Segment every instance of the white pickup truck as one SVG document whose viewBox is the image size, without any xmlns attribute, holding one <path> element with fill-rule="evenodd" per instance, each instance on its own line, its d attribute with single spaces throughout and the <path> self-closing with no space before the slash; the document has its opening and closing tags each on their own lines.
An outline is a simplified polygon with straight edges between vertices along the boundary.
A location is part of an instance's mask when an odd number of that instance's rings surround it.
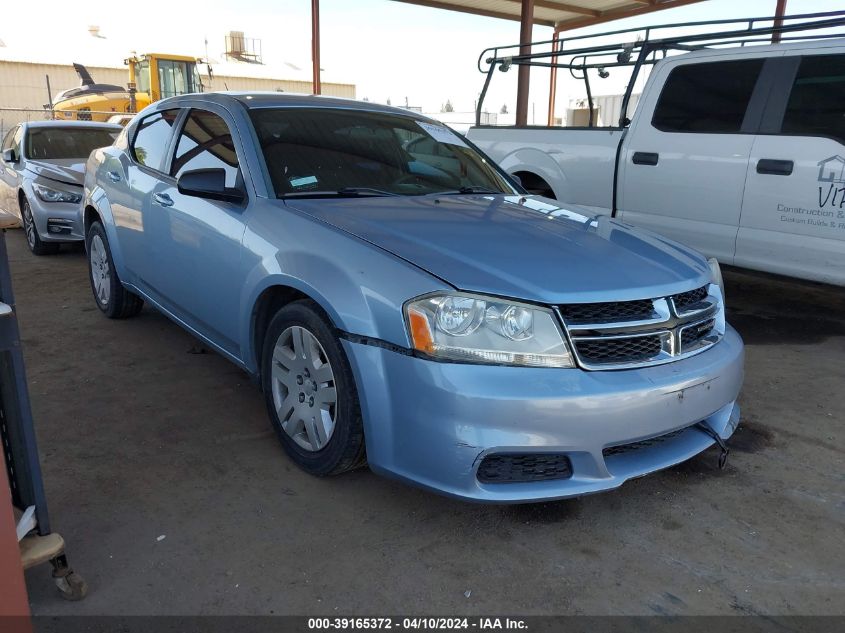
<svg viewBox="0 0 845 633">
<path fill-rule="evenodd" d="M 692 246 L 725 264 L 845 286 L 845 39 L 831 38 L 778 44 L 700 49 L 655 60 L 653 53 L 659 46 L 642 47 L 642 62 L 654 64 L 632 120 L 621 117 L 619 128 L 501 127 L 475 126 L 466 136 L 510 173 L 519 177 L 525 189 L 645 227 Z M 588 56 L 592 63 L 579 62 L 584 73 L 603 63 Z M 520 58 L 493 58 L 488 63 L 518 64 Z M 617 52 L 605 46 L 596 56 Z M 623 53 L 611 67 L 628 61 Z M 668 48 L 678 51 L 677 39 Z M 533 66 L 529 55 L 521 61 Z"/>
</svg>

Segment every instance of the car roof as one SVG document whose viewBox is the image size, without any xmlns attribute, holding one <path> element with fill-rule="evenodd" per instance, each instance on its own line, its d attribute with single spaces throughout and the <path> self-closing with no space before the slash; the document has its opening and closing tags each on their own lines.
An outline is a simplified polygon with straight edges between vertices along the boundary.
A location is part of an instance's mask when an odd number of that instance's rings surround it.
<svg viewBox="0 0 845 633">
<path fill-rule="evenodd" d="M 122 129 L 119 125 L 102 122 L 82 121 L 41 120 L 37 121 L 28 121 L 21 124 L 27 128 L 67 128 L 71 127 L 86 128 L 100 128 L 111 129 L 119 131 Z"/>
<path fill-rule="evenodd" d="M 156 111 L 175 106 L 180 106 L 184 103 L 202 101 L 224 105 L 238 103 L 248 109 L 273 108 L 299 108 L 303 107 L 326 108 L 335 108 L 368 112 L 381 112 L 430 121 L 442 125 L 442 123 L 411 110 L 364 101 L 329 96 L 294 93 L 282 93 L 270 91 L 221 91 L 182 95 L 162 100 L 156 103 Z"/>
</svg>

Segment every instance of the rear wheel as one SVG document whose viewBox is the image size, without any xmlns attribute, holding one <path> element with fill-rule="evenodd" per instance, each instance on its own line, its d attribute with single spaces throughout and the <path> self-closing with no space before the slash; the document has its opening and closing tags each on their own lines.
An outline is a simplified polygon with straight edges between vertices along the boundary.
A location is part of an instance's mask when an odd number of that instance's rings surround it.
<svg viewBox="0 0 845 633">
<path fill-rule="evenodd" d="M 89 274 L 93 294 L 98 307 L 107 317 L 117 319 L 130 317 L 138 314 L 143 306 L 143 300 L 123 287 L 114 268 L 113 262 L 104 228 L 100 222 L 94 222 L 89 229 L 86 239 Z"/>
<path fill-rule="evenodd" d="M 271 321 L 266 335 L 262 357 L 262 384 L 269 416 L 281 443 L 294 462 L 308 473 L 319 476 L 332 475 L 356 468 L 366 463 L 363 427 L 357 392 L 349 363 L 338 339 L 315 303 L 309 300 L 295 301 L 281 309 Z"/>
<path fill-rule="evenodd" d="M 21 207 L 22 223 L 25 234 L 28 247 L 33 254 L 39 256 L 56 254 L 59 249 L 59 244 L 46 242 L 42 241 L 38 233 L 32 214 L 31 205 L 24 196 Z"/>
</svg>

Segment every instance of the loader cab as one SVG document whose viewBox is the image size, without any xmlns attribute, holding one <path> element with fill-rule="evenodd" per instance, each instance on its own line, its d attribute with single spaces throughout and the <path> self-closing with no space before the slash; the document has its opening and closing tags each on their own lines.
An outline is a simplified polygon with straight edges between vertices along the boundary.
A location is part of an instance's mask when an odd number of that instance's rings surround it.
<svg viewBox="0 0 845 633">
<path fill-rule="evenodd" d="M 153 102 L 166 98 L 191 93 L 202 92 L 203 88 L 197 69 L 197 58 L 170 55 L 146 54 L 141 56 L 131 58 L 126 61 L 130 71 L 130 82 L 135 84 L 137 93 L 141 100 L 147 100 Z"/>
</svg>

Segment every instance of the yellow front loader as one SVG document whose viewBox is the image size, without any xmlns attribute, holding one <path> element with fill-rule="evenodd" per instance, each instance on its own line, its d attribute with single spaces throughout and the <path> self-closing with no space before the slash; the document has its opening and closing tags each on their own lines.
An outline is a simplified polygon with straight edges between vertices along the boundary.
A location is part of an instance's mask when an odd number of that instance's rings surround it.
<svg viewBox="0 0 845 633">
<path fill-rule="evenodd" d="M 167 97 L 203 91 L 203 87 L 197 69 L 197 63 L 203 61 L 193 57 L 149 53 L 124 60 L 129 70 L 128 87 L 106 84 L 96 84 L 84 65 L 73 63 L 74 68 L 82 81 L 81 86 L 58 93 L 52 106 L 56 119 L 106 121 L 115 114 L 136 113 L 153 102 Z"/>
</svg>

